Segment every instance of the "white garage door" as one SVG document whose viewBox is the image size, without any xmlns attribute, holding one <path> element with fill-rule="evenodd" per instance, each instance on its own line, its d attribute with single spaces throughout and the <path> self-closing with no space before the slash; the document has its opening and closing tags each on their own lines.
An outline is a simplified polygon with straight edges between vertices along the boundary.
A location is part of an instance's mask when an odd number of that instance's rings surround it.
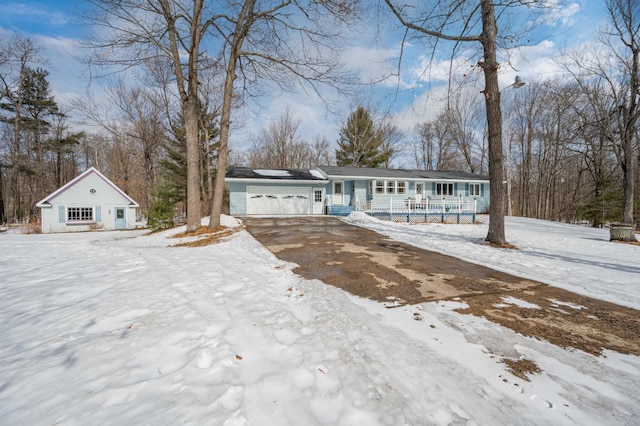
<svg viewBox="0 0 640 426">
<path fill-rule="evenodd" d="M 247 214 L 256 215 L 303 215 L 311 213 L 311 187 L 251 187 L 250 185 L 247 189 Z"/>
</svg>

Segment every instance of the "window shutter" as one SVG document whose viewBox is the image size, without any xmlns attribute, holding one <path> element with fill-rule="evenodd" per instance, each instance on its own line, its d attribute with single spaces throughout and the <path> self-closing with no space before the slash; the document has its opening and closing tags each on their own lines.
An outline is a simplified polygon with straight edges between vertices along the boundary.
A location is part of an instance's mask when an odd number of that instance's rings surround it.
<svg viewBox="0 0 640 426">
<path fill-rule="evenodd" d="M 101 222 L 101 206 L 96 206 L 95 209 L 95 221 L 97 222 Z"/>
<path fill-rule="evenodd" d="M 484 184 L 480 184 L 480 191 L 481 197 L 484 197 L 485 196 L 484 191 Z"/>
<path fill-rule="evenodd" d="M 453 188 L 453 194 L 451 195 L 456 196 L 458 195 L 458 183 L 456 183 L 458 182 L 454 183 Z"/>
<path fill-rule="evenodd" d="M 59 223 L 65 223 L 65 207 L 63 206 L 59 206 Z"/>
<path fill-rule="evenodd" d="M 436 182 L 432 182 L 432 195 L 435 196 L 437 195 Z"/>
<path fill-rule="evenodd" d="M 469 194 L 469 183 L 465 183 L 465 196 L 467 196 L 468 198 Z"/>
</svg>

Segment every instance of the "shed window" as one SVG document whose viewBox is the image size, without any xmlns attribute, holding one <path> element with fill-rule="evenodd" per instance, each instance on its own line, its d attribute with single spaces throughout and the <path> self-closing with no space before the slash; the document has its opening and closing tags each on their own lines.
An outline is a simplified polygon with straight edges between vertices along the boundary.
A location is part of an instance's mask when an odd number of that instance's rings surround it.
<svg viewBox="0 0 640 426">
<path fill-rule="evenodd" d="M 480 184 L 478 183 L 473 183 L 469 185 L 469 196 L 480 196 Z"/>
<path fill-rule="evenodd" d="M 452 183 L 437 183 L 437 195 L 440 196 L 453 196 L 454 194 L 454 184 Z"/>
<path fill-rule="evenodd" d="M 93 207 L 69 207 L 67 210 L 67 222 L 86 221 L 93 221 Z"/>
</svg>

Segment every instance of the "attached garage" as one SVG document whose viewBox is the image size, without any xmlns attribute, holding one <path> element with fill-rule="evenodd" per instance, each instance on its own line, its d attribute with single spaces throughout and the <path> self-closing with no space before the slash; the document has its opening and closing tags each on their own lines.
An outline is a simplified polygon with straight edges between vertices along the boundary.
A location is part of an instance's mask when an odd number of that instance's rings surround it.
<svg viewBox="0 0 640 426">
<path fill-rule="evenodd" d="M 247 214 L 252 215 L 304 215 L 311 214 L 312 210 L 312 187 L 300 187 L 284 186 L 280 187 L 272 186 L 247 186 Z"/>
<path fill-rule="evenodd" d="M 256 169 L 241 167 L 234 167 L 227 172 L 225 179 L 229 186 L 229 207 L 231 215 L 316 215 L 325 213 L 326 203 L 326 189 L 328 182 L 327 177 L 316 170 L 302 170 L 286 169 L 282 170 Z"/>
</svg>

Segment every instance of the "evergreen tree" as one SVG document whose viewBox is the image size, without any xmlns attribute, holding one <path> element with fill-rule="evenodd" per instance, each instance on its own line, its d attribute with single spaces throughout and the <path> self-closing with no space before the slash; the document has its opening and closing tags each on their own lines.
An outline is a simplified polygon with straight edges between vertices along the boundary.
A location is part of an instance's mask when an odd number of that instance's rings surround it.
<svg viewBox="0 0 640 426">
<path fill-rule="evenodd" d="M 390 154 L 382 150 L 383 140 L 382 134 L 376 127 L 369 111 L 365 108 L 360 106 L 350 115 L 346 124 L 341 130 L 336 151 L 336 162 L 338 166 L 365 167 L 379 167 L 387 161 Z"/>
<path fill-rule="evenodd" d="M 179 196 L 175 184 L 163 176 L 159 185 L 153 190 L 153 200 L 149 206 L 147 228 L 154 230 L 167 229 L 173 227 L 174 223 L 175 210 L 175 206 L 177 202 L 184 199 L 184 194 Z"/>
<path fill-rule="evenodd" d="M 49 72 L 41 68 L 33 69 L 25 66 L 21 70 L 21 74 L 18 85 L 12 88 L 6 82 L 0 96 L 0 120 L 12 126 L 13 140 L 13 146 L 10 153 L 9 195 L 12 206 L 11 213 L 12 219 L 21 219 L 29 215 L 36 214 L 35 202 L 45 195 L 46 154 L 45 137 L 51 129 L 51 119 L 58 114 L 58 106 L 53 96 L 47 79 Z"/>
<path fill-rule="evenodd" d="M 160 163 L 163 175 L 163 182 L 156 187 L 154 193 L 166 193 L 170 190 L 173 204 L 181 203 L 186 207 L 187 197 L 187 174 L 186 141 L 182 117 L 178 118 L 172 125 L 171 136 L 165 144 L 166 157 Z M 214 115 L 202 110 L 199 118 L 200 158 L 201 163 L 200 188 L 200 198 L 206 200 L 204 207 L 209 206 L 213 188 L 213 177 L 215 173 L 214 165 L 217 158 L 217 140 L 219 136 L 219 127 Z M 159 195 L 155 195 L 156 200 Z"/>
</svg>

